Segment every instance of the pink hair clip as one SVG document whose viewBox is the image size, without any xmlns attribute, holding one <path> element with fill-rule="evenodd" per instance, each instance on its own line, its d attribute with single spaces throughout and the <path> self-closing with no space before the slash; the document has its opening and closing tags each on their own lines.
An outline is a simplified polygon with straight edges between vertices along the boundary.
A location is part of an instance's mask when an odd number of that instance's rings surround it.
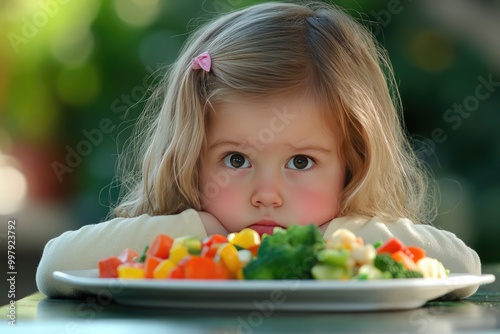
<svg viewBox="0 0 500 334">
<path fill-rule="evenodd" d="M 193 58 L 192 61 L 192 69 L 196 70 L 201 69 L 202 69 L 206 72 L 210 72 L 211 66 L 211 58 L 209 53 L 208 52 L 204 52 L 199 55 Z"/>
</svg>

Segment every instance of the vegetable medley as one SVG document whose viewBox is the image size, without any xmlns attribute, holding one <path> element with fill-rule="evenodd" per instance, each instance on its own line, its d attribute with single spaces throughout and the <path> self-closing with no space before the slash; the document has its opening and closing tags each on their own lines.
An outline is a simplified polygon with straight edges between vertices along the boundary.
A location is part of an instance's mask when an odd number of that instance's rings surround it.
<svg viewBox="0 0 500 334">
<path fill-rule="evenodd" d="M 98 264 L 100 277 L 107 278 L 140 279 L 144 278 L 155 279 L 311 279 L 326 280 L 414 278 L 444 278 L 450 274 L 438 260 L 427 257 L 424 249 L 405 245 L 395 237 L 391 238 L 384 243 L 368 244 L 348 230 L 342 229 L 336 230 L 326 241 L 315 224 L 304 226 L 292 226 L 287 229 L 275 228 L 273 235 L 265 235 L 261 238 L 255 230 L 247 229 L 226 236 L 215 234 L 202 240 L 189 236 L 173 239 L 165 234 L 159 234 L 141 255 L 128 247 L 121 254 L 101 260 Z"/>
</svg>

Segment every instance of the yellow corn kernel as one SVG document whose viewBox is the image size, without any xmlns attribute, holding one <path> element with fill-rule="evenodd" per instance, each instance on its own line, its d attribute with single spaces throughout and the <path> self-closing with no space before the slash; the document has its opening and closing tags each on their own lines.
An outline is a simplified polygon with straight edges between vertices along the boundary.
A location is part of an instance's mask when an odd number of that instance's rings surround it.
<svg viewBox="0 0 500 334">
<path fill-rule="evenodd" d="M 165 279 L 169 277 L 171 271 L 176 267 L 176 263 L 169 259 L 168 259 L 161 261 L 157 266 L 153 272 L 153 278 L 158 279 Z"/>
<path fill-rule="evenodd" d="M 240 268 L 237 273 L 236 278 L 236 279 L 240 280 L 244 280 L 245 279 L 244 276 L 243 268 Z"/>
<path fill-rule="evenodd" d="M 141 279 L 145 277 L 145 274 L 143 268 L 137 267 L 133 267 L 125 265 L 119 265 L 117 269 L 118 274 L 118 278 L 129 279 Z"/>
<path fill-rule="evenodd" d="M 246 249 L 249 249 L 254 247 L 260 245 L 261 241 L 259 234 L 255 231 L 251 229 L 247 228 L 246 228 L 235 234 L 235 236 L 231 239 L 227 239 L 233 244 Z"/>
<path fill-rule="evenodd" d="M 234 245 L 230 243 L 226 243 L 226 244 L 220 246 L 218 251 L 220 259 L 226 267 L 231 273 L 236 274 L 238 271 L 242 266 L 238 256 L 238 252 Z"/>
<path fill-rule="evenodd" d="M 175 264 L 179 263 L 185 256 L 189 255 L 189 254 L 188 250 L 184 247 L 182 246 L 180 246 L 170 250 L 169 260 L 170 260 Z"/>
</svg>

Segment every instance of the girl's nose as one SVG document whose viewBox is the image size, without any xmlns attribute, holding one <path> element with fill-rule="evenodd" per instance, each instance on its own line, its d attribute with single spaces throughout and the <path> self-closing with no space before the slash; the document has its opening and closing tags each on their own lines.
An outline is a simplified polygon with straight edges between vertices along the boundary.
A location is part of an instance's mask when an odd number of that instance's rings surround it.
<svg viewBox="0 0 500 334">
<path fill-rule="evenodd" d="M 279 185 L 279 181 L 276 176 L 266 175 L 268 176 L 262 175 L 256 178 L 254 182 L 254 187 L 251 199 L 251 204 L 256 207 L 262 206 L 269 207 L 280 207 L 283 203 L 283 199 L 281 191 L 281 187 Z"/>
</svg>

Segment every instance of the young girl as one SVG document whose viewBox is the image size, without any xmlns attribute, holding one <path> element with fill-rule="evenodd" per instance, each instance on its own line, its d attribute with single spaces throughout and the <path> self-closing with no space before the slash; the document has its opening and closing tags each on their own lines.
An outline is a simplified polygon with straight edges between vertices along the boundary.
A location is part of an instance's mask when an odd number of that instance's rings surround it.
<svg viewBox="0 0 500 334">
<path fill-rule="evenodd" d="M 407 244 L 426 248 L 428 256 L 438 258 L 450 272 L 480 274 L 480 261 L 476 253 L 451 233 L 423 224 L 431 221 L 433 210 L 427 196 L 427 178 L 404 135 L 398 111 L 399 103 L 390 65 L 370 33 L 338 8 L 326 4 L 302 5 L 279 3 L 265 3 L 227 14 L 204 26 L 191 36 L 151 101 L 142 120 L 152 120 L 138 133 L 135 143 L 141 143 L 138 167 L 123 176 L 123 188 L 128 191 L 115 211 L 116 219 L 64 233 L 46 245 L 37 273 L 37 285 L 49 297 L 73 297 L 78 294 L 71 288 L 52 279 L 52 271 L 96 268 L 98 260 L 119 253 L 127 247 L 139 250 L 161 232 L 174 237 L 189 235 L 201 238 L 214 233 L 228 234 L 249 227 L 261 233 L 271 233 L 274 227 L 313 223 L 320 227 L 326 237 L 339 228 L 346 228 L 370 242 L 383 241 L 394 235 Z M 462 298 L 473 294 L 477 287 L 457 290 L 447 298 Z"/>
</svg>

